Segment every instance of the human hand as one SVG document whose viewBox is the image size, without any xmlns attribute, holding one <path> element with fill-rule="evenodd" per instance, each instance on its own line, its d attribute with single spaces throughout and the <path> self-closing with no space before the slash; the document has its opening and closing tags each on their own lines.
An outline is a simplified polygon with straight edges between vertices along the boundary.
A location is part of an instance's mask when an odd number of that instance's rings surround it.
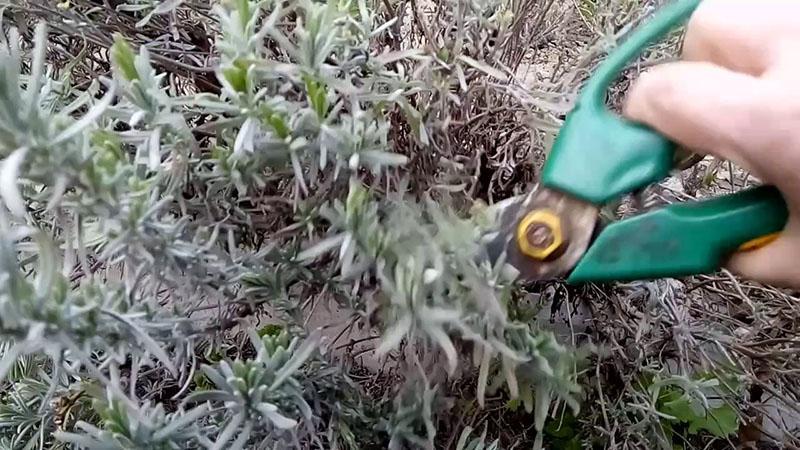
<svg viewBox="0 0 800 450">
<path fill-rule="evenodd" d="M 800 70 L 800 2 L 793 0 L 703 0 L 689 21 L 683 47 L 683 61 L 659 65 L 642 76 L 633 84 L 626 100 L 624 115 L 657 130 L 681 146 L 701 154 L 710 154 L 734 162 L 765 182 L 777 186 L 786 200 L 790 216 L 786 227 L 777 240 L 757 250 L 734 255 L 725 265 L 730 270 L 751 279 L 784 286 L 800 287 L 800 87 L 796 84 Z"/>
</svg>

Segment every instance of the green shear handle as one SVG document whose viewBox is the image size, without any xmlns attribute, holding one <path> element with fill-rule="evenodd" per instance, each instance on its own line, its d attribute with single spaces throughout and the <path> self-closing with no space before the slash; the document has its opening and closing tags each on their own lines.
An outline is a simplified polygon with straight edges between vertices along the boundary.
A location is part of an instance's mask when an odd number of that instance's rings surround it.
<svg viewBox="0 0 800 450">
<path fill-rule="evenodd" d="M 701 0 L 679 0 L 663 8 L 654 19 L 640 27 L 604 61 L 585 86 L 575 106 L 566 119 L 543 170 L 542 185 L 596 205 L 601 205 L 620 196 L 643 188 L 668 176 L 674 165 L 676 145 L 651 128 L 628 121 L 609 111 L 605 103 L 607 89 L 627 64 L 653 42 L 687 20 L 699 5 Z M 747 243 L 776 233 L 783 229 L 788 218 L 787 207 L 779 192 L 773 186 L 763 186 L 706 201 L 672 205 L 629 219 L 616 222 L 605 228 L 570 276 L 569 281 L 624 280 L 684 276 L 717 270 L 727 257 Z"/>
</svg>

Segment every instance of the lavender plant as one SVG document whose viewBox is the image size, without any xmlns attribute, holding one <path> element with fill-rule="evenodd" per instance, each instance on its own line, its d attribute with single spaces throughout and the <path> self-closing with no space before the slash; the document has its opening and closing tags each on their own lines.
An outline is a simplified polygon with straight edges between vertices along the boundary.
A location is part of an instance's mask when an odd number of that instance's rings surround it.
<svg viewBox="0 0 800 450">
<path fill-rule="evenodd" d="M 135 52 L 119 34 L 109 50 L 113 78 L 100 79 L 92 88 L 106 93 L 96 102 L 90 89 L 62 108 L 59 102 L 44 103 L 53 84 L 45 70 L 46 27 L 37 27 L 29 80 L 23 82 L 18 37 L 13 29 L 6 41 L 6 113 L 2 192 L 5 208 L 3 333 L 9 344 L 3 353 L 3 376 L 25 355 L 45 355 L 53 377 L 66 377 L 66 385 L 51 380 L 49 396 L 89 377 L 103 389 L 94 401 L 98 422 L 74 421 L 73 430 L 51 433 L 46 442 L 64 441 L 91 448 L 172 447 L 183 441 L 218 448 L 264 442 L 301 443 L 296 429 L 302 421 L 313 443 L 318 420 L 293 374 L 304 366 L 318 342 L 314 338 L 296 351 L 285 333 L 274 340 L 254 340 L 257 356 L 201 366 L 215 389 L 189 392 L 197 364 L 196 343 L 231 322 L 220 316 L 201 327 L 191 319 L 193 295 L 218 291 L 218 310 L 251 299 L 237 294 L 241 286 L 253 285 L 251 261 L 273 256 L 248 252 L 238 243 L 246 233 L 225 218 L 199 217 L 198 203 L 211 191 L 218 201 L 253 203 L 259 189 L 267 188 L 269 173 L 289 168 L 293 177 L 293 206 L 307 201 L 323 184 L 335 189 L 343 177 L 348 183 L 346 206 L 318 197 L 318 217 L 307 224 L 311 239 L 329 222 L 324 240 L 292 257 L 295 271 L 315 271 L 311 260 L 338 246 L 343 277 L 337 285 L 372 275 L 391 302 L 383 307 L 385 336 L 379 352 L 391 350 L 406 338 L 433 342 L 446 352 L 450 374 L 458 364 L 451 332 L 479 342 L 486 355 L 493 339 L 501 349 L 506 318 L 491 282 L 506 290 L 499 268 L 482 267 L 475 261 L 477 229 L 472 223 L 440 214 L 432 203 L 423 211 L 413 204 L 370 202 L 358 179 L 366 175 L 381 177 L 408 158 L 389 151 L 385 110 L 391 107 L 409 108 L 406 98 L 414 83 L 380 60 L 368 60 L 358 50 L 392 23 L 374 29 L 368 5 L 302 2 L 291 7 L 244 1 L 214 6 L 220 28 L 219 94 L 176 96 L 153 66 L 146 46 Z M 171 377 L 187 398 L 173 413 L 140 397 L 137 391 L 141 375 Z M 213 135 L 200 143 L 188 123 L 200 115 L 211 115 Z M 277 24 L 291 15 L 295 22 L 289 34 Z M 353 73 L 364 70 L 374 73 L 366 84 Z M 120 270 L 120 280 L 107 280 L 112 267 Z M 492 357 L 483 356 L 480 365 L 485 373 Z M 489 331 L 483 331 L 486 312 L 491 313 Z M 187 198 L 186 191 L 195 189 L 205 194 Z M 505 350 L 518 361 L 527 357 Z M 357 312 L 368 306 L 356 301 Z M 260 260 L 261 268 L 275 261 Z M 288 441 L 280 431 L 290 430 Z"/>
</svg>

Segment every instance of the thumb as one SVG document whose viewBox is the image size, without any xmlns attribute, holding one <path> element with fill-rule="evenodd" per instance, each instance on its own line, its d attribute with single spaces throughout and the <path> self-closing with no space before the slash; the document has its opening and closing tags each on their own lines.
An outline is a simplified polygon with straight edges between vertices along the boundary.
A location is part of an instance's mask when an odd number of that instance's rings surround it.
<svg viewBox="0 0 800 450">
<path fill-rule="evenodd" d="M 699 153 L 714 155 L 752 169 L 748 156 L 742 152 L 752 148 L 753 134 L 749 132 L 759 121 L 755 121 L 754 114 L 763 89 L 761 80 L 745 74 L 734 72 L 710 63 L 685 61 L 663 64 L 642 75 L 633 83 L 627 97 L 623 113 L 631 120 L 648 125 L 681 146 Z"/>
<path fill-rule="evenodd" d="M 733 272 L 741 276 L 777 286 L 800 288 L 800 266 L 797 262 L 797 252 L 800 247 L 800 222 L 796 216 L 792 216 L 784 229 L 776 240 L 761 248 L 756 250 L 740 252 L 733 255 L 725 265 Z"/>
</svg>

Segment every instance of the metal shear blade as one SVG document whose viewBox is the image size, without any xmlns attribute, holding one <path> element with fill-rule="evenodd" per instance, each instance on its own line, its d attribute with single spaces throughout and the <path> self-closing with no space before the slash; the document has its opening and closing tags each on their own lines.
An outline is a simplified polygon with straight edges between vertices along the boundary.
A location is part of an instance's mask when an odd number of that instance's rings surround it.
<svg viewBox="0 0 800 450">
<path fill-rule="evenodd" d="M 526 281 L 562 277 L 569 273 L 581 258 L 590 244 L 599 212 L 596 206 L 551 189 L 537 186 L 526 195 L 511 199 L 498 206 L 497 231 L 489 238 L 485 245 L 490 260 L 495 261 L 505 254 L 506 262 L 519 271 L 519 278 Z"/>
</svg>

